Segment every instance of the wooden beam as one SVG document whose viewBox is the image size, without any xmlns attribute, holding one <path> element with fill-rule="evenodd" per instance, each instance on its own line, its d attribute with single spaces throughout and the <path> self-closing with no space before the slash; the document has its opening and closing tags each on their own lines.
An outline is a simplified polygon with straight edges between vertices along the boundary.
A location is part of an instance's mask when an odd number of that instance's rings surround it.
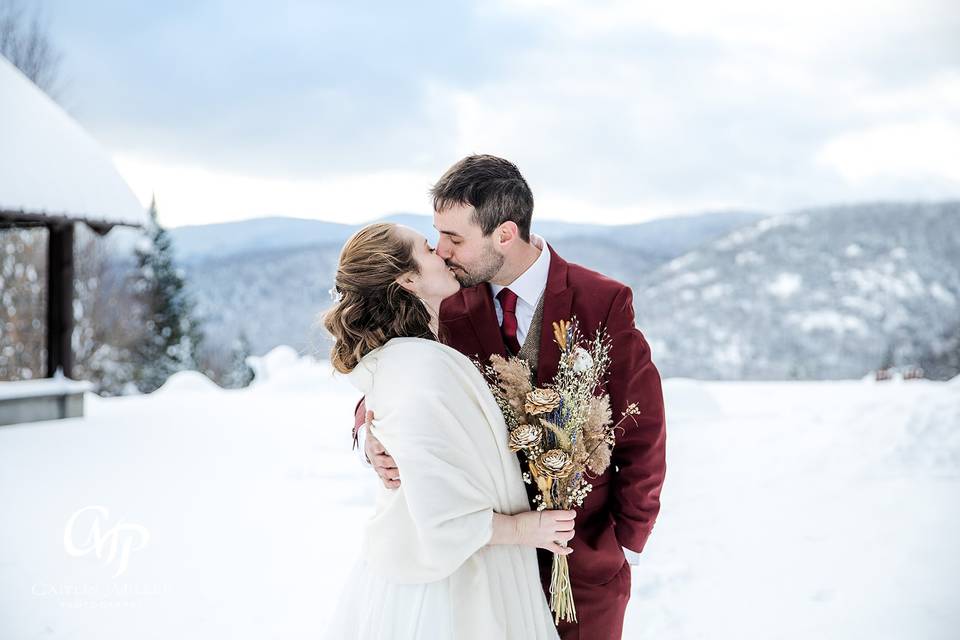
<svg viewBox="0 0 960 640">
<path fill-rule="evenodd" d="M 63 376 L 72 377 L 73 354 L 72 347 L 74 290 L 73 285 L 74 263 L 74 224 L 72 223 L 48 225 L 49 236 L 48 245 L 47 330 L 47 366 L 46 377 L 52 377 L 58 368 L 62 368 Z"/>
<path fill-rule="evenodd" d="M 86 216 L 70 216 L 63 214 L 34 213 L 22 211 L 0 209 L 0 228 L 43 226 L 48 226 L 52 224 L 71 224 L 75 222 L 84 222 L 99 235 L 104 235 L 116 226 L 142 227 L 142 225 L 123 222 L 106 222 Z"/>
</svg>

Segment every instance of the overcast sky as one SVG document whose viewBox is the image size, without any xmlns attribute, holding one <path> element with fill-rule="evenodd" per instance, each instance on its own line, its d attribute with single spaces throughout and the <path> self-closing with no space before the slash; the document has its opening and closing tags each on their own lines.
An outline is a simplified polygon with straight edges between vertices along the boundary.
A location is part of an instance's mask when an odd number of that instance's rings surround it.
<svg viewBox="0 0 960 640">
<path fill-rule="evenodd" d="M 662 216 L 734 208 L 776 212 L 819 204 L 884 199 L 960 198 L 960 4 L 954 0 L 707 1 L 461 2 L 172 1 L 156 2 L 46 0 L 52 37 L 63 52 L 64 101 L 71 112 L 105 146 L 141 200 L 157 192 L 162 221 L 173 227 L 278 214 L 357 222 L 396 212 L 430 213 L 427 189 L 451 163 L 470 152 L 494 153 L 516 162 L 535 192 L 536 217 L 608 223 L 635 222 Z"/>
</svg>

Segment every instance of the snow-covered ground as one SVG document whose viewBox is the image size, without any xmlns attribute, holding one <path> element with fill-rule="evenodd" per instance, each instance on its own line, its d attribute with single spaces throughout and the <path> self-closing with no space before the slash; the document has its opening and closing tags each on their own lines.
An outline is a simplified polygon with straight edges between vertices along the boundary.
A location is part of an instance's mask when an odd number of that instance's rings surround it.
<svg viewBox="0 0 960 640">
<path fill-rule="evenodd" d="M 178 374 L 152 395 L 105 399 L 87 394 L 87 415 L 81 419 L 0 427 L 0 638 L 142 639 L 147 638 L 307 639 L 319 637 L 355 553 L 355 543 L 374 493 L 375 480 L 350 451 L 349 431 L 356 392 L 326 368 L 280 347 L 260 361 L 257 383 L 245 390 L 223 391 L 195 372 Z M 635 571 L 625 637 L 662 639 L 954 639 L 960 629 L 960 377 L 947 384 L 926 381 L 787 383 L 665 381 L 668 412 L 668 469 L 659 521 Z"/>
</svg>

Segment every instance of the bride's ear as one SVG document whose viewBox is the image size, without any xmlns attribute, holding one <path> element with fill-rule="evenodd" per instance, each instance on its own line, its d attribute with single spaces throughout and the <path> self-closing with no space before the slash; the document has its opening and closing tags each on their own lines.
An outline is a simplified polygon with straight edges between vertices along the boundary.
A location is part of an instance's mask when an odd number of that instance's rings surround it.
<svg viewBox="0 0 960 640">
<path fill-rule="evenodd" d="M 396 278 L 395 282 L 408 291 L 415 294 L 417 293 L 416 288 L 416 281 L 410 272 L 401 275 Z"/>
</svg>

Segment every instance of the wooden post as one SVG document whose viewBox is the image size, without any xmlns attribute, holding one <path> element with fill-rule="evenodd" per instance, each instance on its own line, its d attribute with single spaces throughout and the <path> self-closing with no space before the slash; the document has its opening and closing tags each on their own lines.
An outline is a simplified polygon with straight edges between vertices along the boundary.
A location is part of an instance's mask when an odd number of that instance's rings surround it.
<svg viewBox="0 0 960 640">
<path fill-rule="evenodd" d="M 72 347 L 74 290 L 73 285 L 74 259 L 74 226 L 72 222 L 48 225 L 48 268 L 47 307 L 47 366 L 46 377 L 53 377 L 57 368 L 62 368 L 63 376 L 72 377 L 73 356 Z"/>
</svg>

